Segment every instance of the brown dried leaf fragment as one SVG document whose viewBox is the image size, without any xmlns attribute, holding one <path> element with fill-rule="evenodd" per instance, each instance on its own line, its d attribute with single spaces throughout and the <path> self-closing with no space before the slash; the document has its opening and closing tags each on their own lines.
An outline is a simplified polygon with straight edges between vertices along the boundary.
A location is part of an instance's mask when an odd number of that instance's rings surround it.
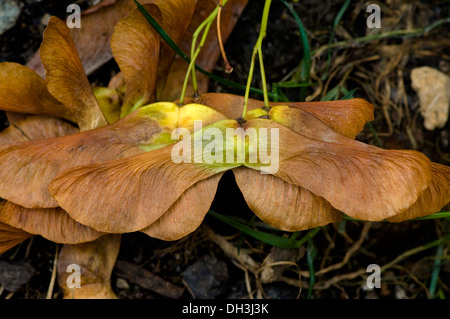
<svg viewBox="0 0 450 319">
<path fill-rule="evenodd" d="M 73 245 L 64 245 L 61 250 L 58 261 L 58 283 L 64 293 L 64 299 L 116 299 L 117 297 L 111 287 L 111 275 L 119 252 L 121 237 L 120 235 L 105 235 L 94 241 L 86 243 Z M 73 279 L 69 277 L 75 269 L 67 267 L 74 264 L 79 265 L 80 277 L 80 288 L 69 288 L 67 283 L 76 284 Z"/>
</svg>

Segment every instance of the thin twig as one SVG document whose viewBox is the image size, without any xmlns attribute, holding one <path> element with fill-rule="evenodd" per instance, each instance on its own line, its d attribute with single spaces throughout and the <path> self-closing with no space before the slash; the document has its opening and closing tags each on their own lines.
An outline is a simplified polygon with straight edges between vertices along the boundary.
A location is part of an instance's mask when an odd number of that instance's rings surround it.
<svg viewBox="0 0 450 319">
<path fill-rule="evenodd" d="M 398 256 L 393 260 L 387 264 L 381 267 L 380 270 L 381 273 L 402 261 L 408 257 L 421 252 L 430 248 L 437 246 L 450 240 L 450 234 L 447 235 L 437 240 L 428 243 L 424 245 L 419 246 L 409 250 Z"/>
<path fill-rule="evenodd" d="M 315 285 L 314 289 L 321 290 L 327 289 L 331 286 L 343 280 L 350 280 L 363 275 L 366 274 L 366 269 L 361 269 L 354 272 L 349 273 L 341 275 L 335 276 L 329 280 L 325 282 L 319 283 Z"/>
<path fill-rule="evenodd" d="M 188 283 L 183 279 L 182 278 L 182 282 L 183 284 L 186 288 L 194 300 L 195 298 L 196 300 L 196 296 L 195 295 L 191 289 Z"/>
<path fill-rule="evenodd" d="M 244 271 L 245 275 L 246 288 L 250 299 L 254 299 L 253 294 L 251 287 L 250 279 L 248 270 L 245 266 L 241 264 L 237 261 L 236 260 L 232 260 L 232 263 L 237 267 Z"/>
<path fill-rule="evenodd" d="M 300 284 L 296 287 L 299 287 L 299 291 L 298 298 L 300 297 L 302 289 L 301 284 L 302 275 L 301 274 L 301 269 L 299 265 L 297 263 L 289 261 L 278 261 L 280 262 L 275 262 L 265 265 L 261 267 L 256 271 L 255 275 L 257 275 L 264 270 L 264 269 L 269 268 L 276 266 L 286 265 L 295 266 L 298 270 L 297 272 L 299 276 L 298 283 Z"/>
<path fill-rule="evenodd" d="M 54 262 L 52 272 L 52 274 L 48 290 L 47 294 L 46 299 L 52 299 L 52 296 L 55 282 L 56 278 L 57 271 L 58 255 L 58 244 L 57 244 L 54 258 Z"/>
<path fill-rule="evenodd" d="M 210 229 L 205 227 L 205 231 L 209 238 L 220 247 L 225 254 L 232 259 L 237 260 L 239 264 L 244 265 L 246 269 L 249 269 L 254 274 L 260 266 L 258 262 L 257 262 L 249 255 L 250 251 L 242 248 L 238 250 L 238 248 L 233 245 L 220 235 L 216 234 Z"/>
<path fill-rule="evenodd" d="M 405 272 L 408 273 L 408 277 L 409 276 L 420 286 L 424 289 L 428 299 L 430 299 L 430 293 L 428 289 L 425 284 L 418 279 L 413 273 L 413 272 L 406 268 L 406 267 L 399 265 L 394 265 L 396 266 L 392 266 L 392 268 L 395 268 Z"/>
<path fill-rule="evenodd" d="M 386 38 L 403 37 L 410 37 L 421 36 L 434 29 L 446 23 L 450 23 L 450 18 L 446 18 L 437 21 L 429 26 L 421 28 L 404 30 L 396 30 L 362 37 L 353 39 L 350 41 L 341 41 L 329 44 L 324 45 L 313 51 L 314 56 L 320 55 L 323 51 L 334 48 L 339 48 L 352 47 L 356 44 L 359 44 L 372 41 Z"/>
<path fill-rule="evenodd" d="M 30 253 L 31 249 L 35 236 L 32 236 L 30 239 L 26 248 L 24 259 L 25 257 L 25 259 L 28 258 L 28 257 Z"/>
<path fill-rule="evenodd" d="M 361 248 L 361 246 L 370 229 L 371 225 L 371 223 L 365 223 L 361 232 L 361 234 L 359 238 L 354 244 L 346 253 L 342 261 L 338 263 L 331 265 L 326 268 L 319 270 L 316 274 L 317 276 L 322 275 L 331 271 L 339 269 L 346 265 L 349 260 L 354 253 Z"/>
</svg>

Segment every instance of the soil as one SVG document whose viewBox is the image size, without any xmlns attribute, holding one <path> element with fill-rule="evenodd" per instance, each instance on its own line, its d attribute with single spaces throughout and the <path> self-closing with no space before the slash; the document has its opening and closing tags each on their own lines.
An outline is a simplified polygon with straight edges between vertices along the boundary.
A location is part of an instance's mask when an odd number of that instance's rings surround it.
<svg viewBox="0 0 450 319">
<path fill-rule="evenodd" d="M 413 249 L 431 242 L 450 232 L 450 221 L 446 219 L 414 221 L 399 223 L 370 223 L 370 229 L 363 230 L 367 223 L 348 220 L 337 225 L 324 226 L 311 242 L 293 251 L 294 260 L 302 271 L 308 271 L 308 251 L 314 250 L 316 254 L 313 265 L 316 274 L 330 265 L 342 263 L 333 269 L 315 277 L 314 290 L 308 294 L 309 278 L 301 278 L 303 288 L 297 287 L 299 277 L 296 267 L 286 267 L 281 280 L 270 283 L 261 283 L 259 275 L 242 266 L 211 239 L 210 231 L 224 238 L 238 249 L 251 250 L 250 257 L 260 265 L 275 249 L 270 245 L 243 234 L 207 214 L 202 226 L 192 234 L 178 241 L 166 242 L 151 238 L 141 233 L 124 234 L 118 259 L 135 264 L 176 286 L 186 288 L 179 298 L 192 300 L 195 291 L 202 291 L 201 298 L 248 298 L 261 297 L 277 299 L 302 298 L 327 299 L 378 298 L 385 299 L 450 297 L 450 264 L 448 244 L 443 244 L 443 254 L 439 268 L 435 267 L 437 246 L 416 253 L 396 262 L 382 273 L 381 288 L 367 289 L 365 283 L 369 273 L 365 272 L 346 280 L 347 276 L 372 264 L 385 265 Z M 354 96 L 365 98 L 376 106 L 373 132 L 367 125 L 357 139 L 377 146 L 377 136 L 385 148 L 415 149 L 424 153 L 434 162 L 450 165 L 450 123 L 440 130 L 428 131 L 423 127 L 423 120 L 418 110 L 418 98 L 411 86 L 409 76 L 412 68 L 425 65 L 434 67 L 450 75 L 450 23 L 417 37 L 382 39 L 332 50 L 329 77 L 323 80 L 324 89 L 315 100 L 322 98 L 346 77 L 344 84 L 347 90 L 357 89 Z M 300 39 L 299 27 L 287 8 L 279 1 L 273 1 L 267 35 L 263 43 L 265 70 L 269 84 L 281 82 L 297 68 L 304 54 Z M 24 64 L 38 48 L 42 39 L 45 18 L 49 15 L 65 16 L 65 10 L 70 1 L 50 0 L 23 0 L 24 7 L 15 27 L 0 35 L 0 61 L 12 61 Z M 53 271 L 53 263 L 57 245 L 37 235 L 0 256 L 0 260 L 10 260 L 27 263 L 35 269 L 34 275 L 18 289 L 13 292 L 0 290 L 0 298 L 23 299 L 45 299 Z M 225 74 L 221 61 L 217 63 L 215 74 L 245 84 L 251 55 L 259 30 L 263 1 L 250 0 L 226 45 L 227 55 L 234 70 L 230 75 Z M 442 1 L 403 1 L 391 0 L 382 5 L 382 32 L 423 27 L 450 16 L 450 3 Z M 333 22 L 344 1 L 336 0 L 324 2 L 306 0 L 292 3 L 306 28 L 312 49 L 328 44 Z M 236 217 L 258 229 L 287 238 L 290 233 L 263 228 L 246 204 L 231 173 L 226 173 L 222 179 L 211 210 Z M 333 41 L 366 36 L 369 31 L 366 25 L 366 1 L 352 1 L 342 18 Z M 166 297 L 129 280 L 124 280 L 115 267 L 112 274 L 112 286 L 118 297 L 124 299 L 165 299 Z M 318 88 L 318 80 L 328 66 L 326 52 L 315 59 L 313 86 L 306 91 L 309 96 Z M 89 78 L 101 83 L 114 65 L 109 62 Z M 211 81 L 209 91 L 243 93 Z M 292 100 L 298 100 L 300 89 L 284 89 L 286 96 Z M 435 288 L 431 287 L 432 272 L 440 268 Z M 259 69 L 255 68 L 253 86 L 260 87 Z M 55 284 L 52 297 L 56 299 L 63 298 L 60 289 Z M 206 266 L 213 262 L 220 266 L 220 273 Z M 93 3 L 87 1 L 76 1 L 84 9 Z M 196 280 L 195 276 L 212 278 L 208 281 Z M 357 62 L 372 56 L 378 57 L 366 62 Z M 343 257 L 353 249 L 353 253 L 348 260 Z"/>
</svg>

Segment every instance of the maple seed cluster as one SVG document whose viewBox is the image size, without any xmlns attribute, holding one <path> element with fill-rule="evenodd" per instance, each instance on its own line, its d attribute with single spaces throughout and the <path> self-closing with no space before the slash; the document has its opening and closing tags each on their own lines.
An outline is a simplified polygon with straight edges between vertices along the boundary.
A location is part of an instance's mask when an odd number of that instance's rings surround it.
<svg viewBox="0 0 450 319">
<path fill-rule="evenodd" d="M 110 33 L 112 54 L 121 71 L 106 87 L 92 89 L 83 66 L 88 58 L 78 53 L 73 36 L 64 22 L 54 16 L 49 20 L 40 49 L 40 56 L 45 72 L 45 80 L 31 69 L 16 63 L 0 62 L 0 110 L 28 114 L 0 133 L 0 212 L 0 254 L 34 235 L 40 235 L 56 243 L 66 244 L 61 251 L 59 265 L 77 264 L 88 269 L 87 284 L 76 290 L 76 298 L 115 298 L 109 281 L 119 250 L 121 233 L 140 232 L 162 240 L 177 240 L 195 231 L 203 221 L 215 197 L 219 181 L 225 172 L 231 171 L 249 208 L 265 223 L 284 231 L 299 231 L 338 222 L 346 215 L 362 220 L 398 222 L 435 213 L 450 201 L 450 167 L 430 161 L 424 154 L 409 150 L 386 150 L 354 140 L 367 122 L 373 120 L 374 105 L 362 99 L 322 102 L 268 103 L 230 94 L 208 93 L 178 101 L 180 72 L 188 70 L 184 62 L 174 58 L 175 54 L 130 0 L 115 2 L 113 12 L 124 13 Z M 191 35 L 187 30 L 194 30 L 205 18 L 206 6 L 215 7 L 217 1 L 156 0 L 143 2 L 143 8 L 163 27 L 178 46 L 187 45 Z M 233 23 L 223 21 L 233 17 L 227 9 L 242 9 L 248 1 L 240 0 L 231 7 L 222 8 L 222 26 L 232 27 Z M 59 279 L 67 299 L 75 293 L 64 286 L 65 278 Z M 85 15 L 84 25 L 89 27 L 89 15 Z M 62 267 L 61 276 L 68 276 Z"/>
</svg>

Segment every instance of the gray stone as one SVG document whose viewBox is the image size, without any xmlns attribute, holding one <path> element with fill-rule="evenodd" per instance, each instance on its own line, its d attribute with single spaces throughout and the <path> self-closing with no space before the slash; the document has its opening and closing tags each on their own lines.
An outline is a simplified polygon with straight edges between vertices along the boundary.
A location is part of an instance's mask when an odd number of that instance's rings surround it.
<svg viewBox="0 0 450 319">
<path fill-rule="evenodd" d="M 6 290 L 14 292 L 20 288 L 24 284 L 28 282 L 34 274 L 35 270 L 29 263 L 23 262 L 0 260 L 0 283 Z"/>
<path fill-rule="evenodd" d="M 15 25 L 17 20 L 20 15 L 23 5 L 21 1 L 15 0 L 0 0 L 0 35 Z"/>
<path fill-rule="evenodd" d="M 198 299 L 213 299 L 225 293 L 225 285 L 229 277 L 228 270 L 226 264 L 215 257 L 206 255 L 187 268 L 183 274 L 183 278 L 193 295 Z"/>
</svg>

